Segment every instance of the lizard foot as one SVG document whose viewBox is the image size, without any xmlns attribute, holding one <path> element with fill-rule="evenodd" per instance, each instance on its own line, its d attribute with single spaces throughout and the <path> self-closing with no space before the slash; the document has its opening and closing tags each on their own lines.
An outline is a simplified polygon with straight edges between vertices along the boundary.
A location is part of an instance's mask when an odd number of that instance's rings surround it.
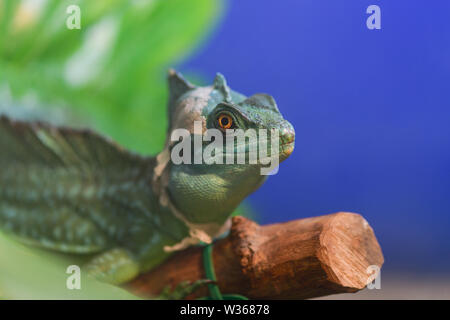
<svg viewBox="0 0 450 320">
<path fill-rule="evenodd" d="M 89 275 L 94 277 L 100 281 L 116 285 L 129 281 L 136 277 L 139 273 L 139 264 L 135 261 L 127 250 L 119 248 L 115 248 L 105 252 L 96 257 L 86 265 L 86 269 Z"/>
</svg>

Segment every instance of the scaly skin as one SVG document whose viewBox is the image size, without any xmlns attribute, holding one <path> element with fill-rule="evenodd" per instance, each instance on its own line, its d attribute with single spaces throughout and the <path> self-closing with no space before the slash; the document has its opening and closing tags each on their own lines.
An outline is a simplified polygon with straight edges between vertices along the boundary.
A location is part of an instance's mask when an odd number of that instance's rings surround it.
<svg viewBox="0 0 450 320">
<path fill-rule="evenodd" d="M 0 117 L 0 229 L 29 244 L 73 254 L 99 254 L 86 266 L 90 273 L 101 280 L 115 284 L 123 283 L 158 265 L 174 251 L 202 241 L 209 242 L 227 229 L 229 217 L 242 200 L 259 187 L 267 177 L 260 174 L 261 164 L 173 164 L 169 155 L 174 145 L 169 138 L 173 129 L 185 128 L 194 136 L 193 121 L 202 121 L 203 130 L 217 127 L 217 117 L 224 112 L 232 113 L 235 128 L 280 129 L 280 161 L 286 159 L 293 150 L 294 132 L 292 127 L 281 115 L 272 97 L 260 94 L 248 98 L 230 89 L 222 75 L 218 74 L 212 86 L 197 87 L 189 83 L 174 71 L 169 71 L 169 134 L 164 150 L 156 157 L 145 157 L 133 154 L 94 132 L 53 127 L 42 123 L 29 123 L 13 121 L 5 117 Z"/>
</svg>

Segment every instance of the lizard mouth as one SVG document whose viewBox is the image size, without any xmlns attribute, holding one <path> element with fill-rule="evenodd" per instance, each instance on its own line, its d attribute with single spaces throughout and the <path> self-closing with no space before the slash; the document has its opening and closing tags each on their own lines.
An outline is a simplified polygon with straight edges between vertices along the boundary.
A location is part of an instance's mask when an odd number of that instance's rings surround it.
<svg viewBox="0 0 450 320">
<path fill-rule="evenodd" d="M 290 142 L 286 142 L 280 145 L 280 162 L 288 158 L 292 153 L 294 149 L 294 145 L 295 145 L 294 141 L 288 141 Z"/>
<path fill-rule="evenodd" d="M 280 144 L 279 147 L 279 153 L 280 161 L 282 161 L 289 157 L 291 153 L 292 153 L 294 149 L 295 142 L 292 138 L 292 140 L 286 141 Z M 230 155 L 243 154 L 241 153 L 247 154 L 250 152 L 249 147 L 247 144 L 244 148 L 244 150 L 240 150 L 236 147 L 232 150 L 235 152 L 230 153 L 224 152 L 224 155 Z"/>
</svg>

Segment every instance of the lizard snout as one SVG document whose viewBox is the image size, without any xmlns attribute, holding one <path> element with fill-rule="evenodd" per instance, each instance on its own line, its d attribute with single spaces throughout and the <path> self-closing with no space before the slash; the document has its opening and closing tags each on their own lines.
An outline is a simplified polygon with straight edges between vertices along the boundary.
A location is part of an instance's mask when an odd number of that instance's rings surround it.
<svg viewBox="0 0 450 320">
<path fill-rule="evenodd" d="M 280 129 L 280 161 L 282 161 L 286 159 L 292 153 L 294 149 L 295 135 L 295 131 L 292 125 L 288 122 L 286 122 L 287 124 Z"/>
</svg>

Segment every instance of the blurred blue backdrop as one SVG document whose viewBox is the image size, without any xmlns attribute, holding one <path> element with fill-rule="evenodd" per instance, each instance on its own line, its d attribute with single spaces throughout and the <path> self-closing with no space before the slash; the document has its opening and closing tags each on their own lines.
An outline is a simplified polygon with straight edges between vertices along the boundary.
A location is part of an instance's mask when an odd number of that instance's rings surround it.
<svg viewBox="0 0 450 320">
<path fill-rule="evenodd" d="M 280 171 L 249 199 L 260 213 L 263 224 L 341 211 L 361 212 L 373 227 L 383 249 L 386 261 L 384 270 L 404 270 L 434 273 L 450 270 L 450 14 L 450 1 L 401 0 L 395 1 L 338 1 L 326 0 L 242 1 L 228 1 L 228 11 L 211 39 L 179 68 L 182 72 L 199 71 L 211 79 L 217 71 L 224 73 L 231 87 L 246 94 L 265 92 L 273 95 L 285 117 L 292 122 L 296 130 L 296 148 L 292 156 L 280 167 Z M 366 7 L 375 3 L 381 7 L 381 30 L 368 30 L 366 26 Z"/>
</svg>

